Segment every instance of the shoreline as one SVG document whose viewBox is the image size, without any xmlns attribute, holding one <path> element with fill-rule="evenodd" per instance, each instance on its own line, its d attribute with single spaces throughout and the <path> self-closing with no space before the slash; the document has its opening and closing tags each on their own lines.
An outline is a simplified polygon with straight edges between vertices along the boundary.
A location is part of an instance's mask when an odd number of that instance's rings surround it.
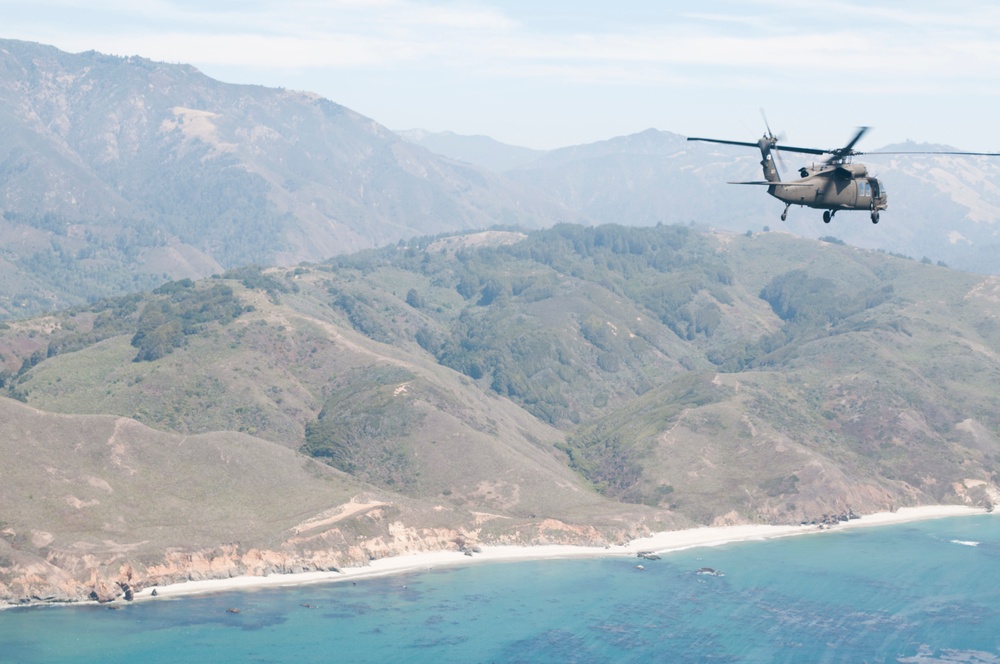
<svg viewBox="0 0 1000 664">
<path fill-rule="evenodd" d="M 276 587 L 286 587 L 318 583 L 354 581 L 398 574 L 489 562 L 508 562 L 555 559 L 635 556 L 640 552 L 663 554 L 699 547 L 709 547 L 741 542 L 758 541 L 794 536 L 844 531 L 849 529 L 893 525 L 941 518 L 990 514 L 982 508 L 953 505 L 932 505 L 927 506 L 900 508 L 894 512 L 875 513 L 829 527 L 810 525 L 745 525 L 712 527 L 706 526 L 682 530 L 661 532 L 623 544 L 603 547 L 567 545 L 485 545 L 480 552 L 470 556 L 458 551 L 439 551 L 410 554 L 379 559 L 360 567 L 347 567 L 335 572 L 310 572 L 191 581 L 148 587 L 136 593 L 133 602 L 182 597 L 208 593 Z"/>
</svg>

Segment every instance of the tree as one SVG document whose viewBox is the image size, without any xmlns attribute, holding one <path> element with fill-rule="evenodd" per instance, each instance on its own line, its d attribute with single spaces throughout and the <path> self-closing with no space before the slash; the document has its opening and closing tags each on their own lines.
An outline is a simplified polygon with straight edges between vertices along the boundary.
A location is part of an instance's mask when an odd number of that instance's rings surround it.
<svg viewBox="0 0 1000 664">
<path fill-rule="evenodd" d="M 426 306 L 426 301 L 418 292 L 415 288 L 410 288 L 406 295 L 406 303 L 417 310 Z"/>
</svg>

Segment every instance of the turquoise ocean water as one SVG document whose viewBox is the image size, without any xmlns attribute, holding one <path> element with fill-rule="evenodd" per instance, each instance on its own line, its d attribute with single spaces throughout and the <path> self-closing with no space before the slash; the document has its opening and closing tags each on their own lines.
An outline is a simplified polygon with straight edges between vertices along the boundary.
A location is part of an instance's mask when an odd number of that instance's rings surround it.
<svg viewBox="0 0 1000 664">
<path fill-rule="evenodd" d="M 983 515 L 687 550 L 654 561 L 620 558 L 482 564 L 368 580 L 156 600 L 110 610 L 104 607 L 45 607 L 0 611 L 0 662 L 14 662 L 528 662 L 955 662 L 1000 664 L 1000 517 Z M 701 567 L 717 568 L 724 576 L 696 574 Z"/>
</svg>

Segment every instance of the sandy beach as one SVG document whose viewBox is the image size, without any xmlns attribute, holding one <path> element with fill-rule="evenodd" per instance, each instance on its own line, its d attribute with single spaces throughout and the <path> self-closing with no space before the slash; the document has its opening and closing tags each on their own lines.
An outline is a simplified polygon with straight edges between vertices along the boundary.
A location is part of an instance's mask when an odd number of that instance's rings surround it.
<svg viewBox="0 0 1000 664">
<path fill-rule="evenodd" d="M 986 514 L 982 508 L 949 505 L 902 508 L 896 511 L 872 514 L 831 527 L 803 526 L 745 525 L 718 527 L 703 527 L 658 533 L 652 536 L 633 540 L 626 544 L 606 547 L 593 547 L 566 545 L 517 546 L 483 546 L 481 552 L 471 556 L 455 551 L 436 551 L 376 560 L 365 566 L 344 568 L 338 572 L 312 572 L 296 574 L 277 574 L 266 576 L 246 576 L 223 579 L 192 581 L 156 587 L 157 596 L 152 595 L 153 587 L 145 588 L 134 596 L 137 601 L 224 591 L 365 579 L 407 572 L 430 570 L 436 568 L 489 562 L 613 556 L 634 557 L 639 551 L 663 554 L 695 547 L 717 546 L 730 543 L 842 531 L 847 529 L 890 525 L 937 518 Z"/>
</svg>

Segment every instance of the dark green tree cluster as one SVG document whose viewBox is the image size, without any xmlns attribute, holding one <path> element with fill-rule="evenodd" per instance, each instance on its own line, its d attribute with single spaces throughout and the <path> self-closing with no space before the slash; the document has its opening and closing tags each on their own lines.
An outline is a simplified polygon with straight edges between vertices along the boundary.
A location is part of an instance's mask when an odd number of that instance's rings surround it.
<svg viewBox="0 0 1000 664">
<path fill-rule="evenodd" d="M 243 305 L 235 298 L 232 288 L 225 284 L 213 284 L 209 287 L 198 288 L 189 279 L 166 284 L 157 289 L 153 294 L 163 296 L 147 302 L 137 320 L 135 333 L 130 344 L 138 350 L 135 361 L 154 361 L 184 345 L 186 337 L 197 333 L 211 322 L 227 324 L 243 313 Z"/>
<path fill-rule="evenodd" d="M 328 262 L 331 271 L 348 271 L 333 295 L 333 305 L 344 312 L 354 329 L 382 342 L 396 342 L 405 334 L 444 364 L 486 384 L 497 393 L 513 399 L 537 416 L 551 422 L 576 420 L 578 407 L 566 395 L 574 392 L 589 370 L 581 361 L 611 374 L 634 364 L 649 345 L 638 338 L 615 338 L 603 320 L 581 321 L 580 333 L 600 351 L 592 354 L 571 352 L 559 335 L 543 331 L 536 317 L 525 315 L 525 307 L 573 288 L 573 281 L 591 282 L 640 305 L 686 340 L 713 335 L 723 320 L 719 303 L 732 302 L 727 290 L 733 274 L 714 249 L 702 236 L 684 227 L 629 228 L 615 225 L 592 227 L 563 225 L 531 233 L 522 241 L 500 246 L 472 246 L 424 238 Z M 346 289 L 353 273 L 361 284 L 381 270 L 388 267 L 420 274 L 433 290 L 411 287 L 404 296 L 411 316 L 418 311 L 423 322 L 406 331 L 395 322 L 399 314 L 390 303 L 375 300 L 361 288 Z M 436 306 L 433 289 L 452 289 L 466 301 L 460 310 Z"/>
<path fill-rule="evenodd" d="M 123 195 L 132 200 L 141 201 L 149 218 L 164 231 L 208 252 L 222 265 L 228 267 L 250 264 L 273 264 L 275 252 L 283 247 L 282 233 L 289 224 L 289 217 L 280 213 L 268 197 L 270 186 L 262 176 L 247 171 L 231 156 L 211 156 L 211 146 L 206 145 L 198 149 L 191 149 L 179 157 L 171 155 L 171 173 L 169 177 L 162 176 L 162 161 L 151 159 L 133 172 L 122 174 Z"/>
<path fill-rule="evenodd" d="M 624 444 L 620 435 L 612 434 L 572 440 L 557 447 L 568 455 L 570 466 L 593 484 L 600 493 L 623 500 L 628 493 L 636 494 L 633 489 L 642 474 L 643 469 L 638 459 L 639 455 L 633 447 Z M 630 502 L 644 502 L 640 499 Z"/>
<path fill-rule="evenodd" d="M 306 426 L 306 440 L 302 451 L 354 476 L 380 486 L 400 488 L 413 481 L 408 453 L 399 440 L 420 423 L 420 416 L 412 407 L 408 399 L 397 395 L 394 391 L 399 384 L 413 379 L 413 375 L 403 370 L 387 367 L 368 371 L 365 375 L 353 374 L 343 387 L 331 393 L 317 418 Z"/>
<path fill-rule="evenodd" d="M 434 351 L 439 362 L 477 380 L 485 379 L 492 390 L 502 396 L 512 398 L 537 417 L 550 422 L 574 418 L 570 403 L 565 394 L 570 385 L 581 378 L 561 340 L 513 311 L 510 307 L 496 305 L 485 310 L 465 309 L 452 326 L 452 333 Z"/>
<path fill-rule="evenodd" d="M 69 220 L 59 215 L 52 212 L 47 212 L 40 214 L 26 214 L 11 210 L 5 210 L 3 214 L 4 220 L 15 224 L 22 224 L 53 233 L 54 235 L 65 236 L 70 225 Z M 5 169 L 0 166 L 0 175 L 4 174 Z"/>
<path fill-rule="evenodd" d="M 51 238 L 48 246 L 23 254 L 15 245 L 0 248 L 0 256 L 16 265 L 24 272 L 31 275 L 34 288 L 9 295 L 9 307 L 0 297 L 0 307 L 17 312 L 18 316 L 32 315 L 55 309 L 95 302 L 103 297 L 150 289 L 163 281 L 163 275 L 140 272 L 137 260 L 142 247 L 127 243 L 121 248 L 116 241 L 88 233 L 86 238 L 65 238 L 57 235 Z"/>
<path fill-rule="evenodd" d="M 63 334 L 54 336 L 48 344 L 46 356 L 50 357 L 82 349 L 119 334 L 134 332 L 135 326 L 134 316 L 144 298 L 140 293 L 100 300 L 89 307 L 73 310 L 71 315 L 88 312 L 95 314 L 92 326 L 87 331 L 67 330 L 63 329 Z"/>
<path fill-rule="evenodd" d="M 594 228 L 561 224 L 550 230 L 532 234 L 526 241 L 509 247 L 512 254 L 525 256 L 573 276 L 597 283 L 631 299 L 643 306 L 681 337 L 689 340 L 698 335 L 711 336 L 721 321 L 721 312 L 713 302 L 694 303 L 695 297 L 703 291 L 722 303 L 732 302 L 724 287 L 732 284 L 732 271 L 700 235 L 680 226 L 660 226 L 648 228 L 631 228 L 609 225 Z"/>
<path fill-rule="evenodd" d="M 741 350 L 732 352 L 727 356 L 717 353 L 710 353 L 708 359 L 728 371 L 740 371 L 753 366 L 768 365 L 779 362 L 796 348 L 798 344 L 818 337 L 836 334 L 846 326 L 853 330 L 877 325 L 873 320 L 860 320 L 858 316 L 892 299 L 895 291 L 891 285 L 875 285 L 865 288 L 849 288 L 841 286 L 826 278 L 810 276 L 805 269 L 796 269 L 773 278 L 761 291 L 759 295 L 785 323 L 781 330 L 745 344 Z"/>
<path fill-rule="evenodd" d="M 883 303 L 892 297 L 893 290 L 890 285 L 858 291 L 847 291 L 838 287 L 829 279 L 810 276 L 804 269 L 797 269 L 775 277 L 761 290 L 760 297 L 771 305 L 772 310 L 783 320 L 795 323 L 826 324 L 835 324 L 846 318 Z"/>
<path fill-rule="evenodd" d="M 420 309 L 426 307 L 426 299 L 414 288 L 410 288 L 406 295 L 405 302 L 411 307 L 415 309 Z"/>
<path fill-rule="evenodd" d="M 378 310 L 374 301 L 365 294 L 344 292 L 337 289 L 333 289 L 334 298 L 331 305 L 345 313 L 349 322 L 354 329 L 374 340 L 384 343 L 392 343 L 398 338 L 393 329 L 388 323 L 384 314 Z"/>
<path fill-rule="evenodd" d="M 687 374 L 630 403 L 626 408 L 612 412 L 589 426 L 583 427 L 568 438 L 565 444 L 558 447 L 568 455 L 570 465 L 592 483 L 602 493 L 627 502 L 657 505 L 674 490 L 669 485 L 645 486 L 639 481 L 644 471 L 640 460 L 647 457 L 651 443 L 651 437 L 670 426 L 685 409 L 694 408 L 716 402 L 726 391 L 713 382 L 714 374 L 703 374 Z M 635 422 L 642 422 L 647 429 L 643 431 L 635 430 Z"/>
<path fill-rule="evenodd" d="M 262 290 L 266 292 L 272 301 L 277 302 L 280 295 L 298 290 L 295 284 L 271 274 L 266 273 L 264 269 L 257 265 L 248 265 L 226 271 L 222 276 L 223 278 L 237 280 L 245 287 L 252 290 Z"/>
</svg>

